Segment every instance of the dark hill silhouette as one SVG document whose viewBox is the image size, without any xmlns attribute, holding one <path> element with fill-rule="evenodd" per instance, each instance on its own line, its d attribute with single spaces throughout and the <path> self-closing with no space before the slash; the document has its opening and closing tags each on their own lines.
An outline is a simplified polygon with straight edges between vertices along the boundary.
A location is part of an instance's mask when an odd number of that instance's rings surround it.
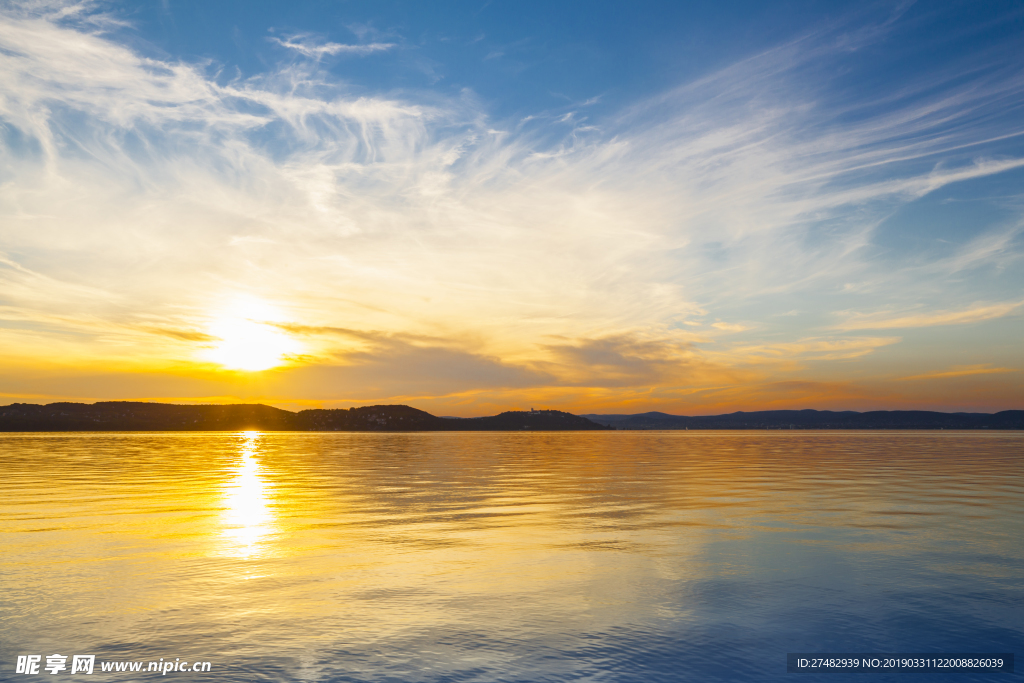
<svg viewBox="0 0 1024 683">
<path fill-rule="evenodd" d="M 819 411 L 810 409 L 749 412 L 737 412 L 723 415 L 690 417 L 654 412 L 631 415 L 607 415 L 589 414 L 583 416 L 597 423 L 612 426 L 617 429 L 640 430 L 718 429 L 992 429 L 1024 429 L 1024 410 L 1012 410 L 995 413 L 947 413 L 928 411 L 873 411 L 861 413 L 852 411 Z"/>
<path fill-rule="evenodd" d="M 584 418 L 564 412 L 551 410 L 535 411 L 512 411 L 489 417 L 467 418 L 437 417 L 423 411 L 402 405 L 364 407 L 345 410 L 305 410 L 297 414 L 297 428 L 315 431 L 459 431 L 562 430 L 583 430 L 606 429 L 604 427 Z"/>
<path fill-rule="evenodd" d="M 305 410 L 296 413 L 258 404 L 214 405 L 184 405 L 119 401 L 90 404 L 62 403 L 43 405 L 17 403 L 0 408 L 0 431 L 202 431 L 254 429 L 272 431 L 288 430 L 303 431 L 489 431 L 520 430 L 600 430 L 608 428 L 578 416 L 558 411 L 507 412 L 495 416 L 464 419 L 438 417 L 406 405 L 386 405 L 327 410 L 323 409 Z"/>
<path fill-rule="evenodd" d="M 383 405 L 344 409 L 317 409 L 292 412 L 258 404 L 210 405 L 183 405 L 118 401 L 86 404 L 64 402 L 42 405 L 17 403 L 0 408 L 0 431 L 203 431 L 256 429 L 270 431 L 486 431 L 626 429 L 630 430 L 739 429 L 1024 429 L 1024 411 L 1014 410 L 995 413 L 945 413 L 926 411 L 873 411 L 869 412 L 798 410 L 739 412 L 724 415 L 691 417 L 652 412 L 634 415 L 578 415 L 553 410 L 505 412 L 494 416 L 474 418 L 439 417 L 405 405 Z"/>
<path fill-rule="evenodd" d="M 45 405 L 15 404 L 0 408 L 0 431 L 158 431 L 181 430 L 201 431 L 254 429 L 283 430 L 293 429 L 294 413 L 259 404 L 207 405 L 184 405 L 119 401 L 88 404 L 62 402 Z"/>
<path fill-rule="evenodd" d="M 437 431 L 446 429 L 447 420 L 405 405 L 381 405 L 347 409 L 321 409 L 303 410 L 296 414 L 293 429 L 311 431 Z"/>
<path fill-rule="evenodd" d="M 464 431 L 500 431 L 523 430 L 584 430 L 601 429 L 605 428 L 583 417 L 555 410 L 508 411 L 495 416 L 455 420 L 452 428 Z"/>
</svg>

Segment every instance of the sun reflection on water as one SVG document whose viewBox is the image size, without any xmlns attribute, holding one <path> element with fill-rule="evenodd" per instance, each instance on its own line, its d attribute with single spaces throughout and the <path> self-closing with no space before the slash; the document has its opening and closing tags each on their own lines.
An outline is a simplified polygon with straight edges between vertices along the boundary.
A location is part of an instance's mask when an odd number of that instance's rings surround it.
<svg viewBox="0 0 1024 683">
<path fill-rule="evenodd" d="M 262 554 L 262 540 L 273 530 L 273 515 L 268 504 L 268 487 L 261 475 L 261 467 L 255 456 L 258 452 L 262 436 L 261 432 L 247 431 L 241 434 L 244 440 L 241 446 L 241 458 L 236 467 L 235 475 L 225 486 L 225 508 L 223 537 L 228 541 L 229 554 L 245 558 Z"/>
</svg>

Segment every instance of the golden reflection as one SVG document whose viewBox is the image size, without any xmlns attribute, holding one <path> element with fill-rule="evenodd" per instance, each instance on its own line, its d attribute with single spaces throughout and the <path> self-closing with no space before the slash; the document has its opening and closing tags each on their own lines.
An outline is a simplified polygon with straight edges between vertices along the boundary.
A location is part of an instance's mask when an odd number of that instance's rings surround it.
<svg viewBox="0 0 1024 683">
<path fill-rule="evenodd" d="M 254 431 L 247 431 L 240 434 L 244 439 L 241 449 L 241 459 L 237 466 L 235 477 L 225 485 L 225 501 L 226 505 L 223 535 L 228 542 L 230 554 L 245 558 L 261 554 L 261 542 L 273 528 L 273 515 L 268 505 L 267 485 L 261 476 L 261 467 L 255 456 L 259 449 L 262 433 Z"/>
</svg>

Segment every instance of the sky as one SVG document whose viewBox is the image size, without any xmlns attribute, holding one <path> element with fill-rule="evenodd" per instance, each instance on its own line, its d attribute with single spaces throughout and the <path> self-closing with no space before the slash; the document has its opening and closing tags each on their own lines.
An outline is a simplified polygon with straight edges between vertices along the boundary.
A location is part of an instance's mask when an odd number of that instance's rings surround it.
<svg viewBox="0 0 1024 683">
<path fill-rule="evenodd" d="M 150 1 L 0 0 L 0 403 L 120 400 L 202 403 L 260 402 L 293 410 L 404 403 L 440 415 L 470 416 L 537 407 L 584 413 L 664 412 L 690 415 L 777 409 L 993 411 L 1024 408 L 1024 8 L 1019 2 L 578 2 Z"/>
</svg>

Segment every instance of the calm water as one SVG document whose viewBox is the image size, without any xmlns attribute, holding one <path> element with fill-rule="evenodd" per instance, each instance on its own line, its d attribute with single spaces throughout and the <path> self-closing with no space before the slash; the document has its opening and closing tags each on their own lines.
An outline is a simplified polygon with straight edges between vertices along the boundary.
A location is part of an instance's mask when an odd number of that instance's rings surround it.
<svg viewBox="0 0 1024 683">
<path fill-rule="evenodd" d="M 14 672 L 20 654 L 95 654 L 98 660 L 210 660 L 210 674 L 168 673 L 164 679 L 235 681 L 622 681 L 1019 680 L 1023 674 L 785 674 L 786 652 L 1018 652 L 1024 637 L 1024 433 L 607 432 L 599 433 L 325 434 L 288 433 L 0 434 L 0 680 L 34 680 Z M 91 680 L 153 680 L 158 674 L 100 673 L 98 663 Z"/>
</svg>

